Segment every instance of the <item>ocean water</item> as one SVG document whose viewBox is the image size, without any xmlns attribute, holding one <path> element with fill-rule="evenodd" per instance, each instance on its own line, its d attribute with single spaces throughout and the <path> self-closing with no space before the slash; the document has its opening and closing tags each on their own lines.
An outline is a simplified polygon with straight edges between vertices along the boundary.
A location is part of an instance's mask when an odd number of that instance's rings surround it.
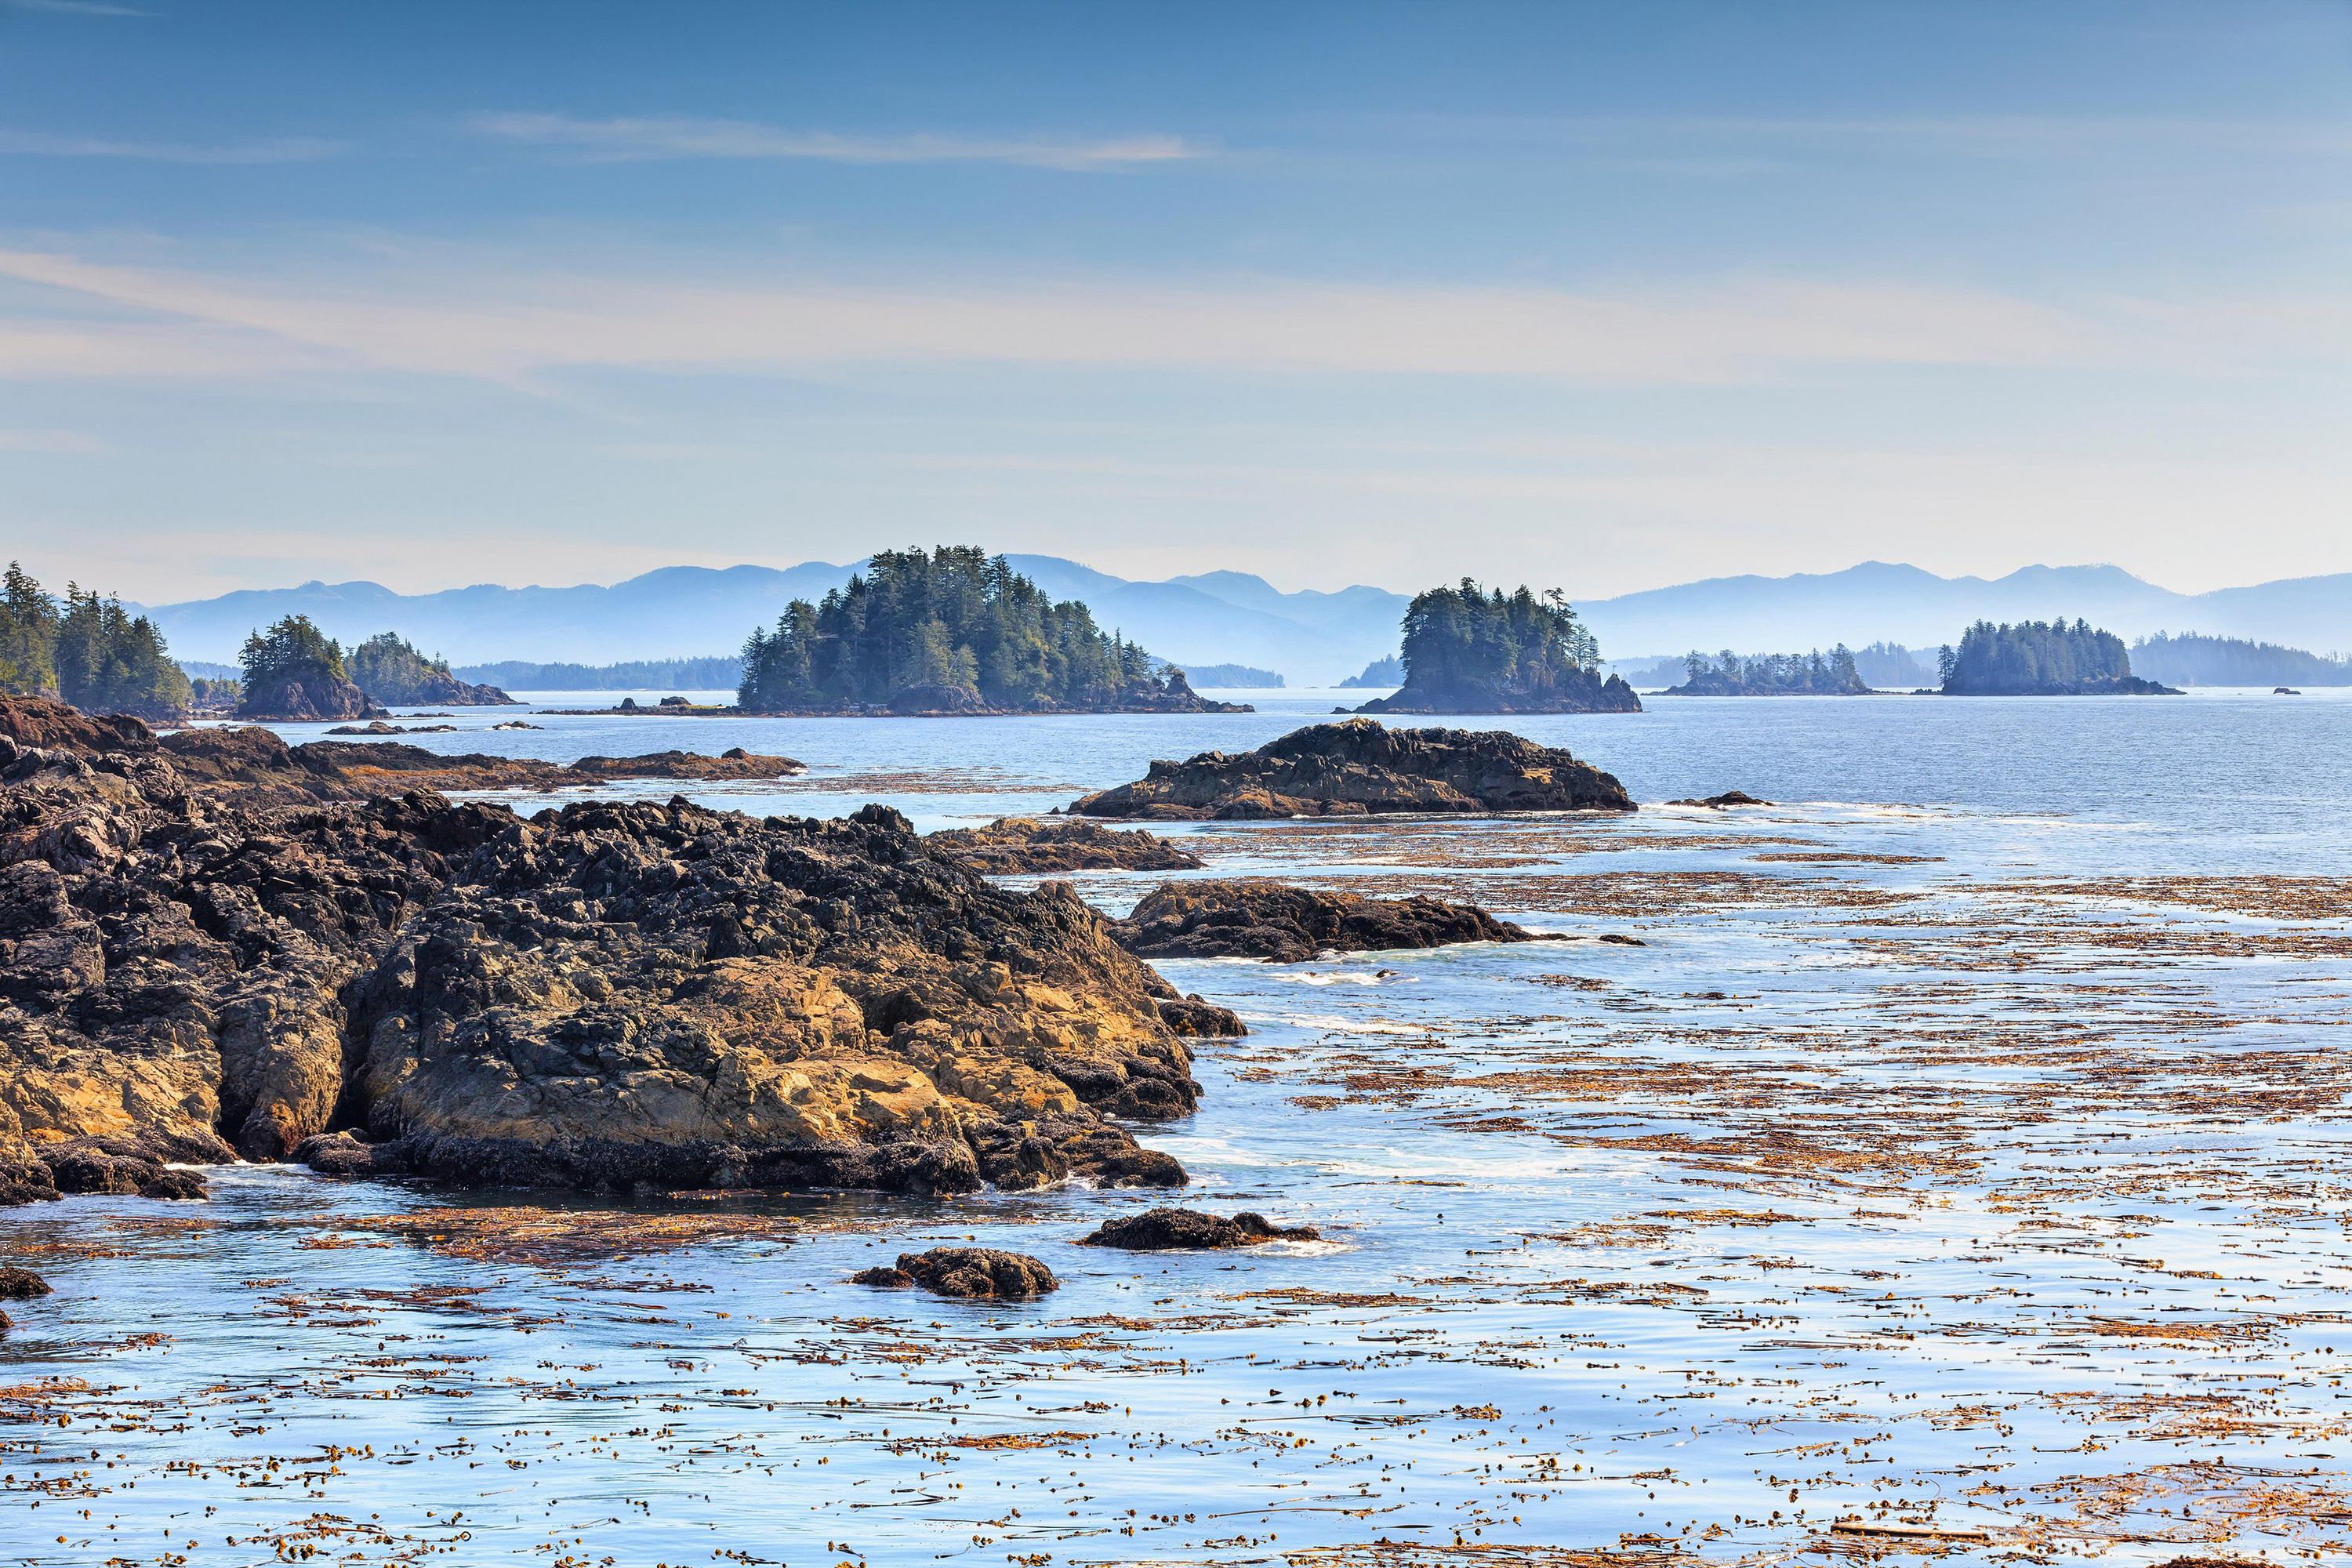
<svg viewBox="0 0 2352 1568">
<path fill-rule="evenodd" d="M 1199 1114 L 1143 1134 L 1192 1171 L 1187 1203 L 1320 1226 L 1324 1240 L 1208 1255 L 1106 1255 L 1074 1239 L 1159 1195 L 1081 1189 L 937 1202 L 817 1193 L 609 1204 L 222 1169 L 202 1205 L 95 1197 L 0 1213 L 0 1254 L 52 1281 L 0 1349 L 0 1563 L 1599 1563 L 1872 1558 L 2157 1563 L 2193 1552 L 2297 1560 L 2352 1552 L 2347 1019 L 2352 1017 L 2352 701 L 2203 691 L 2173 700 L 1654 700 L 1644 715 L 1494 720 L 1615 772 L 1644 807 L 1631 817 L 1180 826 L 1212 870 L 1474 899 L 1556 940 L 1293 963 L 1171 963 L 1171 980 L 1241 1010 L 1253 1033 L 1201 1047 Z M 804 776 L 686 792 L 736 810 L 825 815 L 883 799 L 929 828 L 1048 808 L 1170 756 L 1252 747 L 1361 693 L 1249 692 L 1255 714 L 919 721 L 535 717 L 542 731 L 486 732 L 506 709 L 417 744 L 551 757 L 738 746 L 804 759 Z M 864 1290 L 845 1277 L 898 1251 L 966 1238 L 1036 1254 L 1064 1282 L 1041 1302 L 990 1308 Z M 1117 912 L 1157 879 L 1107 873 L 1078 885 Z M 1723 814 L 1664 804 L 1734 787 L 1780 804 Z"/>
</svg>

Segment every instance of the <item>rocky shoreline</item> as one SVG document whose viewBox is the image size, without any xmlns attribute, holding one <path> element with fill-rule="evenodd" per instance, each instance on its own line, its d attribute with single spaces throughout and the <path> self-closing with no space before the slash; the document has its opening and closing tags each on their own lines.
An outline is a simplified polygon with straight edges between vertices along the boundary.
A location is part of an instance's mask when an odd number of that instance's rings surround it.
<svg viewBox="0 0 2352 1568">
<path fill-rule="evenodd" d="M 1049 875 L 1085 870 L 1122 869 L 1158 870 L 1198 869 L 1206 864 L 1201 858 L 1167 838 L 1141 830 L 1118 831 L 1089 821 L 1040 821 L 1031 818 L 1001 818 L 982 828 L 947 829 L 929 835 L 925 846 L 986 875 Z"/>
<path fill-rule="evenodd" d="M 0 699 L 0 1194 L 17 1202 L 74 1189 L 142 1190 L 166 1160 L 310 1158 L 321 1170 L 589 1189 L 807 1184 L 947 1193 L 1085 1178 L 1107 1184 L 1174 1186 L 1186 1179 L 1176 1161 L 1139 1147 L 1123 1123 L 1183 1115 L 1195 1102 L 1186 1048 L 1161 1012 L 1194 1008 L 1117 943 L 1108 925 L 1060 884 L 1015 893 L 931 852 L 894 812 L 872 806 L 844 821 L 745 817 L 687 805 L 582 803 L 525 821 L 502 807 L 453 803 L 424 787 L 434 769 L 382 765 L 394 745 L 288 748 L 266 731 L 195 731 L 158 739 L 139 724 Z"/>
</svg>

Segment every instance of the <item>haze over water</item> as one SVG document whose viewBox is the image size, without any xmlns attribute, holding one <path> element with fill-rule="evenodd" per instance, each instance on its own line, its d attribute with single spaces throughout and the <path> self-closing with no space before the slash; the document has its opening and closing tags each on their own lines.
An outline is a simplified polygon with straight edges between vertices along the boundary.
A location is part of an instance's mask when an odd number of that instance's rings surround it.
<svg viewBox="0 0 2352 1568">
<path fill-rule="evenodd" d="M 2352 844 L 2340 792 L 2352 769 L 2352 701 L 2206 691 L 2170 700 L 1654 700 L 1644 715 L 1450 721 L 1559 743 L 1621 777 L 1643 807 L 1632 817 L 1184 825 L 1211 871 L 1468 899 L 1570 941 L 1276 963 L 1163 963 L 1177 985 L 1240 1009 L 1252 1034 L 1198 1047 L 1199 1113 L 1141 1135 L 1192 1172 L 1185 1203 L 1322 1226 L 1327 1241 L 1160 1258 L 1076 1248 L 1076 1237 L 1165 1194 L 1076 1189 L 940 1202 L 857 1194 L 680 1194 L 615 1204 L 221 1168 L 203 1207 L 94 1196 L 0 1213 L 0 1233 L 58 1292 L 0 1346 L 0 1563 L 1736 1563 L 1928 1546 L 1952 1560 L 2160 1563 L 2185 1552 L 2346 1551 L 2352 1424 L 2341 1028 L 2352 986 Z M 688 793 L 734 810 L 828 815 L 882 799 L 928 828 L 1056 805 L 1169 756 L 1252 747 L 1330 708 L 1336 693 L 1258 693 L 1259 714 L 930 721 L 536 718 L 543 731 L 487 732 L 494 710 L 415 744 L 554 758 L 737 746 L 805 759 L 805 778 Z M 992 1307 L 872 1292 L 845 1277 L 898 1252 L 967 1237 L 1035 1254 L 1066 1282 L 1041 1302 Z M 1784 804 L 1720 814 L 1662 804 L 1734 787 Z M 1114 912 L 1157 879 L 1108 873 L 1078 882 Z"/>
</svg>

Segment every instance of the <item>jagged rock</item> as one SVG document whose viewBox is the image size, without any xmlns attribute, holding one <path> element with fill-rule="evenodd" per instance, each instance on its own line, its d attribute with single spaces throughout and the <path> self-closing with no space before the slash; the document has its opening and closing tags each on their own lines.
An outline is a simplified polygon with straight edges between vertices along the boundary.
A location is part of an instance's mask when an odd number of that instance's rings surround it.
<svg viewBox="0 0 2352 1568">
<path fill-rule="evenodd" d="M 226 1156 L 215 1129 L 255 1160 L 304 1153 L 322 1167 L 416 1173 L 475 1181 L 611 1188 L 772 1184 L 951 1192 L 1085 1177 L 1104 1184 L 1181 1185 L 1184 1173 L 1112 1120 L 1181 1116 L 1195 1102 L 1185 1049 L 1159 1016 L 1165 984 L 1118 946 L 1107 923 L 1060 884 L 1017 894 L 931 855 L 897 814 L 874 806 L 845 821 L 755 820 L 687 805 L 575 805 L 524 822 L 502 808 L 453 805 L 425 792 L 322 803 L 237 780 L 244 769 L 278 779 L 287 747 L 219 731 L 228 743 L 82 753 L 0 742 L 0 1193 L 20 1202 L 56 1194 L 50 1154 L 86 1151 L 70 1181 L 145 1180 L 115 1162 Z M 357 1123 L 375 1141 L 312 1141 Z"/>
<path fill-rule="evenodd" d="M 1423 948 L 1473 942 L 1516 942 L 1547 939 L 1545 935 L 1495 918 L 1478 908 L 1420 896 L 1389 900 L 1264 881 L 1199 880 L 1163 883 L 1144 898 L 1117 928 L 1119 942 L 1139 957 L 1248 957 L 1285 963 L 1308 961 L 1320 953 Z"/>
<path fill-rule="evenodd" d="M 1031 818 L 1000 818 L 983 827 L 942 830 L 925 837 L 925 847 L 987 875 L 1051 874 L 1096 869 L 1176 870 L 1200 868 L 1206 862 L 1170 839 L 1141 830 L 1120 831 L 1086 821 L 1041 822 Z"/>
<path fill-rule="evenodd" d="M 898 1268 L 887 1266 L 877 1266 L 861 1270 L 851 1276 L 851 1282 L 877 1289 L 907 1289 L 914 1288 L 916 1281 L 912 1275 Z"/>
<path fill-rule="evenodd" d="M 1240 1212 L 1230 1218 L 1182 1207 L 1160 1206 L 1129 1217 L 1108 1221 L 1076 1245 L 1111 1247 L 1128 1251 L 1223 1249 L 1252 1246 L 1276 1239 L 1319 1240 L 1320 1232 L 1313 1226 L 1277 1227 L 1255 1212 Z"/>
<path fill-rule="evenodd" d="M 374 702 L 355 684 L 325 668 L 310 668 L 245 688 L 236 713 L 244 720 L 289 722 L 388 717 L 388 711 Z"/>
<path fill-rule="evenodd" d="M 890 1273 L 906 1276 L 912 1283 L 940 1296 L 966 1299 L 1026 1300 L 1058 1289 L 1059 1282 L 1043 1262 L 1025 1255 L 992 1248 L 940 1247 L 919 1254 L 901 1254 Z M 886 1271 L 867 1270 L 866 1276 Z"/>
<path fill-rule="evenodd" d="M 1160 1017 L 1173 1033 L 1182 1037 L 1238 1037 L 1249 1033 L 1236 1012 L 1194 994 L 1176 999 L 1160 999 L 1158 1004 Z"/>
<path fill-rule="evenodd" d="M 1750 795 L 1742 791 L 1733 790 L 1711 797 L 1681 799 L 1670 802 L 1671 805 L 1708 808 L 1719 810 L 1737 806 L 1758 805 L 1770 805 L 1774 803 Z"/>
<path fill-rule="evenodd" d="M 31 1270 L 17 1267 L 0 1268 L 0 1300 L 26 1300 L 47 1296 L 52 1293 L 52 1288 L 38 1275 Z"/>
<path fill-rule="evenodd" d="M 347 1130 L 314 1135 L 303 1141 L 293 1152 L 294 1160 L 322 1174 L 341 1176 L 373 1174 L 375 1163 L 373 1148 Z"/>
<path fill-rule="evenodd" d="M 1237 819 L 1371 813 L 1458 813 L 1635 809 L 1617 779 L 1580 762 L 1566 751 L 1544 747 L 1508 732 L 1422 729 L 1391 730 L 1369 719 L 1306 727 L 1247 753 L 1206 752 L 1184 762 L 1154 761 L 1144 779 L 1084 797 L 1067 808 L 1075 816 L 1171 820 Z"/>
</svg>

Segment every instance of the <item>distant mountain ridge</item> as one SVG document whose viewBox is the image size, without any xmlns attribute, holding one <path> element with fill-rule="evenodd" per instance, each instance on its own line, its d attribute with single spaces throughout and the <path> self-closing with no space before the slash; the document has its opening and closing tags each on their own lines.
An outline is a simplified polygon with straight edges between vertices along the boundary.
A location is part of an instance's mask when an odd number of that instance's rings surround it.
<svg viewBox="0 0 2352 1568">
<path fill-rule="evenodd" d="M 1569 595 L 1612 659 L 1638 659 L 1702 649 L 1799 649 L 1891 640 L 1915 648 L 1955 641 L 1971 621 L 2083 616 L 2129 639 L 2168 630 L 2252 637 L 2326 653 L 2352 648 L 2352 574 L 2291 579 L 2197 595 L 2175 594 L 2112 565 L 2028 567 L 1998 578 L 1943 577 L 1914 566 L 1869 561 L 1836 573 L 1716 578 L 1598 600 Z M 667 567 L 610 585 L 505 587 L 488 584 L 408 596 L 368 582 L 241 591 L 205 600 L 147 607 L 177 658 L 231 661 L 249 631 L 299 612 L 348 645 L 387 629 L 456 664 L 480 665 L 506 659 L 595 664 L 731 653 L 755 625 L 771 624 L 793 597 L 814 598 L 846 582 L 857 565 L 811 562 L 795 566 Z M 1099 623 L 1178 665 L 1243 664 L 1280 672 L 1294 685 L 1327 686 L 1396 652 L 1407 595 L 1368 585 L 1285 593 L 1254 574 L 1221 570 L 1148 583 L 1124 579 L 1057 556 L 1013 554 L 1013 565 L 1056 597 L 1085 600 Z"/>
</svg>

